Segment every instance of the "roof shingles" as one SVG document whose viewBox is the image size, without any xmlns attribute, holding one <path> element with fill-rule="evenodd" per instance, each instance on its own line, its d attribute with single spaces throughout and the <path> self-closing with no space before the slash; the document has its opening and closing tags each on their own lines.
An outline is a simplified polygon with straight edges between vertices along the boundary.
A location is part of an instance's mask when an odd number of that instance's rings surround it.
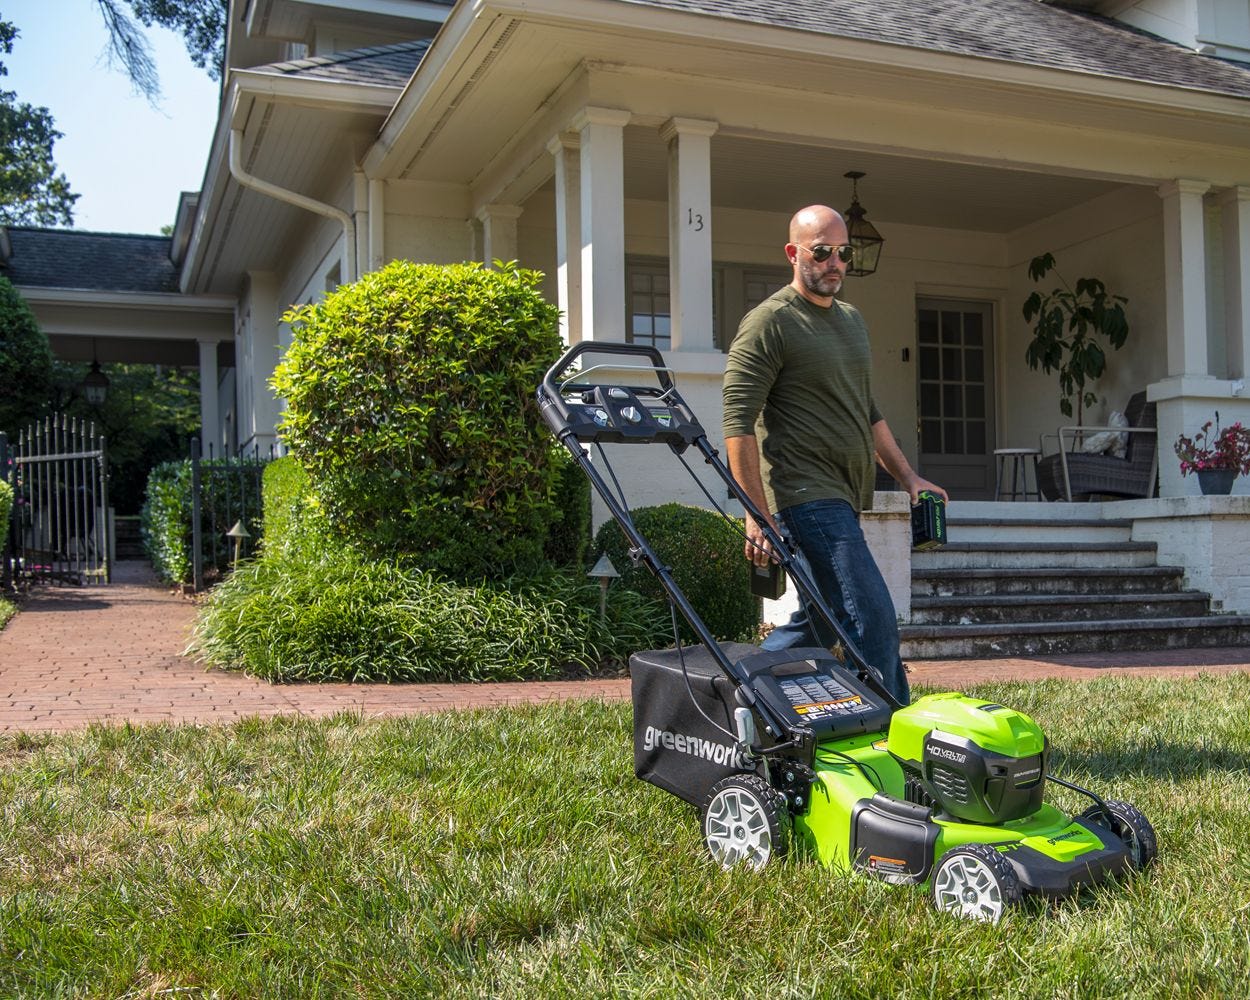
<svg viewBox="0 0 1250 1000">
<path fill-rule="evenodd" d="M 1250 98 L 1250 66 L 1213 58 L 1110 19 L 1033 0 L 827 0 L 819 4 L 794 4 L 786 0 L 623 0 L 654 7 L 808 31 L 834 36 L 1040 66 L 1098 76 L 1124 79 Z"/>
<path fill-rule="evenodd" d="M 178 273 L 170 257 L 171 241 L 170 237 L 14 227 L 7 230 L 12 252 L 8 260 L 0 262 L 0 272 L 16 286 L 111 291 L 173 293 L 179 290 Z"/>
</svg>

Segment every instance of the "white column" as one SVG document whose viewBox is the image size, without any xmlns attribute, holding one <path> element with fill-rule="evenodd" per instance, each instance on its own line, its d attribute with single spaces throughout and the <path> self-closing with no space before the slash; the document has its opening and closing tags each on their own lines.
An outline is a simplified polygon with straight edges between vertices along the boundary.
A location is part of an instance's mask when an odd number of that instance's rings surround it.
<svg viewBox="0 0 1250 1000">
<path fill-rule="evenodd" d="M 517 221 L 523 212 L 523 208 L 513 205 L 487 204 L 478 213 L 478 217 L 482 224 L 483 240 L 483 262 L 488 266 L 492 266 L 494 261 L 510 262 L 518 259 Z"/>
<path fill-rule="evenodd" d="M 201 430 L 201 442 L 202 454 L 206 457 L 211 454 L 217 457 L 222 456 L 223 448 L 218 390 L 217 341 L 198 341 L 199 359 Z"/>
<path fill-rule="evenodd" d="M 276 428 L 280 415 L 279 399 L 268 383 L 280 357 L 280 317 L 284 310 L 279 303 L 279 281 L 273 272 L 249 271 L 250 327 L 248 331 L 250 343 L 246 362 L 248 366 L 246 383 L 249 388 L 249 407 L 238 414 L 239 444 L 241 448 L 259 448 L 263 451 L 276 441 Z M 237 357 L 236 364 L 243 364 Z"/>
<path fill-rule="evenodd" d="M 626 339 L 626 312 L 624 290 L 624 192 L 623 129 L 631 118 L 629 111 L 586 106 L 575 117 L 572 127 L 580 133 L 580 228 L 582 291 L 582 339 L 622 341 Z"/>
<path fill-rule="evenodd" d="M 668 181 L 671 342 L 673 350 L 710 352 L 716 348 L 712 323 L 712 265 L 710 139 L 719 126 L 717 122 L 675 117 L 664 123 L 659 132 L 670 148 Z"/>
<path fill-rule="evenodd" d="M 385 263 L 385 202 L 386 184 L 383 180 L 370 179 L 368 185 L 368 254 L 369 270 L 379 270 Z"/>
<path fill-rule="evenodd" d="M 580 194 L 580 136 L 573 132 L 562 132 L 551 139 L 547 146 L 555 160 L 555 192 L 558 302 L 560 313 L 560 329 L 563 342 L 570 346 L 582 340 L 581 312 L 582 308 Z"/>
<path fill-rule="evenodd" d="M 1203 206 L 1203 196 L 1210 188 L 1206 182 L 1181 179 L 1160 185 L 1157 191 L 1163 200 L 1167 347 L 1167 372 L 1169 377 L 1192 375 L 1203 376 L 1208 373 L 1207 350 L 1206 276 Z"/>
<path fill-rule="evenodd" d="M 1245 380 L 1250 373 L 1247 368 L 1250 363 L 1250 187 L 1239 186 L 1229 190 L 1220 197 L 1222 216 L 1225 301 L 1225 322 L 1228 369 L 1230 379 Z"/>
</svg>

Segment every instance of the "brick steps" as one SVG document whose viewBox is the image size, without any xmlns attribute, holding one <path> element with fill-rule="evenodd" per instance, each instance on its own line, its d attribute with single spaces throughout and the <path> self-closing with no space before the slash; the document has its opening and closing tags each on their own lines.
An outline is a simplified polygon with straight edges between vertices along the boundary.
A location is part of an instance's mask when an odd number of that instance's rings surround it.
<svg viewBox="0 0 1250 1000">
<path fill-rule="evenodd" d="M 1212 614 L 1208 593 L 1185 589 L 1182 569 L 1157 565 L 1155 543 L 1131 541 L 1131 522 L 1060 516 L 1054 521 L 1003 512 L 1004 516 L 950 518 L 947 529 L 953 541 L 939 550 L 912 554 L 912 621 L 900 627 L 904 659 L 967 659 L 1250 645 L 1250 616 Z"/>
</svg>

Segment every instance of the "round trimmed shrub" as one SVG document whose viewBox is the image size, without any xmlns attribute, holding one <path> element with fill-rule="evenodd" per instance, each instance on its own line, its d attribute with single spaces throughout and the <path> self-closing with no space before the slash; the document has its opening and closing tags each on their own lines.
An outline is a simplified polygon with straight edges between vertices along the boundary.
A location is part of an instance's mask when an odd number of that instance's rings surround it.
<svg viewBox="0 0 1250 1000">
<path fill-rule="evenodd" d="M 308 474 L 328 522 L 354 544 L 376 555 L 411 555 L 425 567 L 458 579 L 499 579 L 539 564 L 556 510 L 552 497 L 557 475 L 551 438 L 538 412 L 533 393 L 544 372 L 559 354 L 558 310 L 539 294 L 540 274 L 508 265 L 493 271 L 475 263 L 445 266 L 396 261 L 329 295 L 322 303 L 292 309 L 284 318 L 294 326 L 294 340 L 271 382 L 288 405 L 281 431 Z"/>
<path fill-rule="evenodd" d="M 760 618 L 759 601 L 750 592 L 750 566 L 743 554 L 743 537 L 719 513 L 696 507 L 673 503 L 638 509 L 631 512 L 635 525 L 665 565 L 671 569 L 673 577 L 713 635 L 722 640 L 753 640 Z M 667 597 L 657 579 L 643 564 L 635 566 L 628 556 L 629 542 L 614 520 L 602 525 L 595 538 L 595 552 L 606 552 L 621 575 L 619 584 L 644 596 L 667 603 Z M 694 633 L 679 613 L 683 641 L 694 641 Z"/>
</svg>

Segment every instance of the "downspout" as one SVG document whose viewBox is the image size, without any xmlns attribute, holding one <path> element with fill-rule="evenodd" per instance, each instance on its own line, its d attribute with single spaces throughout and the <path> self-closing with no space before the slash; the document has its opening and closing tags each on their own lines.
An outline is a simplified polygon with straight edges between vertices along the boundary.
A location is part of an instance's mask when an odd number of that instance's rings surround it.
<svg viewBox="0 0 1250 1000">
<path fill-rule="evenodd" d="M 285 189 L 247 173 L 241 163 L 241 152 L 243 136 L 241 129 L 230 129 L 229 166 L 231 175 L 243 186 L 278 200 L 332 219 L 340 223 L 343 229 L 346 261 L 344 283 L 355 281 L 358 276 L 355 224 L 351 214 L 335 206 L 321 202 L 296 192 Z"/>
</svg>

